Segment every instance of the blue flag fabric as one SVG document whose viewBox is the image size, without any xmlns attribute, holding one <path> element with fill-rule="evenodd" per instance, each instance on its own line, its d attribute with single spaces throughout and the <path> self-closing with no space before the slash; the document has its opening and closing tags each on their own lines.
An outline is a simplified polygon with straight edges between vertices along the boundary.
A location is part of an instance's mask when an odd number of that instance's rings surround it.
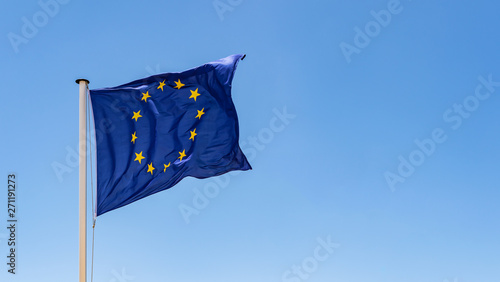
<svg viewBox="0 0 500 282">
<path fill-rule="evenodd" d="M 238 118 L 231 97 L 231 85 L 236 66 L 243 55 L 234 55 L 181 73 L 168 73 L 156 75 L 141 79 L 116 87 L 90 90 L 90 94 L 95 126 L 97 159 L 96 215 L 100 215 L 171 187 L 187 176 L 202 178 L 220 175 L 233 170 L 248 170 L 252 168 L 238 145 L 239 135 Z"/>
</svg>

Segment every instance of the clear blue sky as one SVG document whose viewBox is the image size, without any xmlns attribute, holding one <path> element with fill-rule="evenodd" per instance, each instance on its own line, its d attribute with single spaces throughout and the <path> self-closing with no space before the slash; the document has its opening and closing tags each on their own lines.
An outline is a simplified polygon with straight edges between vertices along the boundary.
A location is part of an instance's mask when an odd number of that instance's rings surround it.
<svg viewBox="0 0 500 282">
<path fill-rule="evenodd" d="M 178 72 L 236 53 L 247 53 L 247 58 L 239 64 L 233 83 L 233 98 L 239 115 L 241 144 L 254 170 L 215 179 L 184 179 L 175 187 L 99 217 L 95 233 L 94 281 L 293 281 L 363 281 L 452 282 L 498 281 L 500 277 L 500 216 L 499 195 L 500 135 L 498 129 L 500 99 L 499 4 L 489 1 L 300 1 L 254 1 L 226 0 L 214 1 L 160 1 L 99 3 L 73 0 L 59 1 L 2 1 L 0 39 L 2 100 L 0 115 L 3 184 L 7 182 L 7 173 L 15 172 L 18 178 L 17 275 L 7 273 L 7 184 L 0 189 L 0 281 L 78 281 L 78 173 L 74 157 L 78 140 L 78 78 L 90 79 L 90 88 L 114 86 L 156 73 Z M 180 207 L 191 206 L 192 215 L 182 215 Z"/>
</svg>

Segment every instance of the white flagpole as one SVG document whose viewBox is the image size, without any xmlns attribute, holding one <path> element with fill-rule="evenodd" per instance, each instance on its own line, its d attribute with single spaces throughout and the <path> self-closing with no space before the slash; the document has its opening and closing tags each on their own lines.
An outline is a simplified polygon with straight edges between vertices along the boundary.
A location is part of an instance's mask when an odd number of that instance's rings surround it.
<svg viewBox="0 0 500 282">
<path fill-rule="evenodd" d="M 86 97 L 89 81 L 85 79 L 79 79 L 75 81 L 79 86 L 79 282 L 86 282 L 87 272 L 87 206 L 86 173 L 87 159 L 86 154 L 87 150 L 86 125 L 86 105 L 87 97 Z"/>
</svg>

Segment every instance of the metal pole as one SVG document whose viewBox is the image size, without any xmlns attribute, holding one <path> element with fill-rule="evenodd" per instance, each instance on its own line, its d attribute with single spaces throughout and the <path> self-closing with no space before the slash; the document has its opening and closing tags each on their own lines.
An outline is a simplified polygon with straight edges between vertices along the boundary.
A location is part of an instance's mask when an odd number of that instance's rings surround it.
<svg viewBox="0 0 500 282">
<path fill-rule="evenodd" d="M 89 81 L 85 79 L 79 79 L 75 81 L 79 86 L 79 282 L 86 282 L 87 272 L 87 214 L 86 183 L 87 179 L 86 174 L 87 159 L 86 154 L 87 149 L 86 132 L 86 103 L 87 99 L 86 94 Z"/>
</svg>

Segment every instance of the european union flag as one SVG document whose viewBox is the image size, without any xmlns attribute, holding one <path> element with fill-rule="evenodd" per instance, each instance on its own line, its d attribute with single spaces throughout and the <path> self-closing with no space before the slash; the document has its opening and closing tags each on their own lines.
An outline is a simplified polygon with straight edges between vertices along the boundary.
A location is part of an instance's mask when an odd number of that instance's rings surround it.
<svg viewBox="0 0 500 282">
<path fill-rule="evenodd" d="M 141 79 L 116 87 L 90 90 L 90 94 L 95 126 L 97 159 L 97 199 L 96 214 L 100 215 L 171 187 L 187 176 L 202 178 L 220 175 L 233 170 L 248 170 L 252 168 L 238 145 L 239 131 L 237 114 L 231 98 L 231 85 L 236 67 L 243 55 L 234 55 L 181 73 L 168 73 L 156 75 Z"/>
</svg>

